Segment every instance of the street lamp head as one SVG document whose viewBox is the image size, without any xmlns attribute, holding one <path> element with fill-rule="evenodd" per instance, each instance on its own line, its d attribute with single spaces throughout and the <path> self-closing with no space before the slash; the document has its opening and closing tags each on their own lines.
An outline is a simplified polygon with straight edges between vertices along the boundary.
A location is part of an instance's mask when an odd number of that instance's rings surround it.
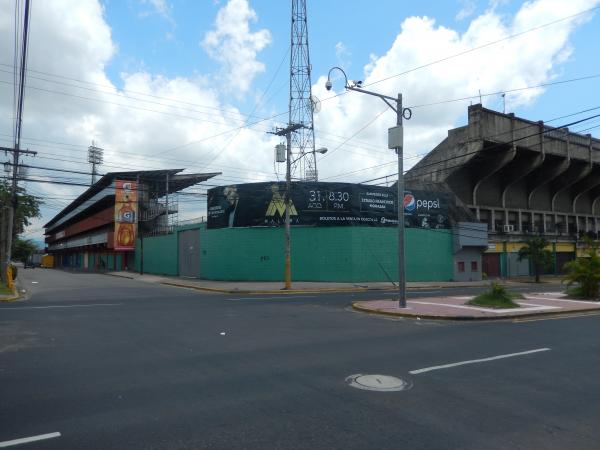
<svg viewBox="0 0 600 450">
<path fill-rule="evenodd" d="M 344 88 L 345 86 L 346 90 L 349 86 L 348 80 L 347 76 L 345 72 L 342 68 L 335 66 L 329 70 L 327 80 L 325 86 L 329 92 L 332 88 L 331 73 L 335 70 L 337 70 L 341 72 L 344 78 L 345 82 Z"/>
<path fill-rule="evenodd" d="M 316 153 L 324 154 L 327 153 L 328 149 L 329 148 L 322 147 L 320 148 L 315 150 Z"/>
</svg>

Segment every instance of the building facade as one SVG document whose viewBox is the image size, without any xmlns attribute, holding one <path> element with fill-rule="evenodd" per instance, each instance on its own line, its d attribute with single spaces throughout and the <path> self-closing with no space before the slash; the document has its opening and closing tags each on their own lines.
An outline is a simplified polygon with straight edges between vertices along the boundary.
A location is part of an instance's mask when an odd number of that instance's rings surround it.
<svg viewBox="0 0 600 450">
<path fill-rule="evenodd" d="M 117 172 L 106 174 L 89 188 L 45 225 L 45 235 L 46 251 L 54 257 L 54 266 L 89 271 L 125 270 L 134 269 L 136 243 L 140 237 L 172 233 L 176 222 L 178 207 L 176 199 L 169 195 L 208 179 L 218 174 L 179 174 L 181 169 L 167 170 L 124 172 Z"/>
</svg>

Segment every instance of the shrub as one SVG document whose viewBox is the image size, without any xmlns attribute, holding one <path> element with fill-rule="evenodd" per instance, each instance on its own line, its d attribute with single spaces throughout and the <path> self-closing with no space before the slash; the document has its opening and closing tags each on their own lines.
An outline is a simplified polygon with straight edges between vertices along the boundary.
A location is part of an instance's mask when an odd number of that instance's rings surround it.
<svg viewBox="0 0 600 450">
<path fill-rule="evenodd" d="M 509 292 L 501 285 L 494 282 L 489 290 L 475 297 L 475 298 L 468 302 L 469 305 L 484 307 L 497 308 L 501 309 L 506 308 L 516 308 L 520 306 L 512 300 L 515 298 L 520 298 L 520 294 L 513 294 Z"/>
<path fill-rule="evenodd" d="M 597 244 L 590 239 L 586 237 L 585 240 L 588 246 L 587 251 L 587 256 L 569 262 L 564 266 L 567 270 L 566 280 L 569 286 L 575 284 L 579 284 L 576 288 L 568 291 L 569 294 L 579 297 L 590 299 L 597 299 L 600 295 L 600 256 L 598 253 Z"/>
</svg>

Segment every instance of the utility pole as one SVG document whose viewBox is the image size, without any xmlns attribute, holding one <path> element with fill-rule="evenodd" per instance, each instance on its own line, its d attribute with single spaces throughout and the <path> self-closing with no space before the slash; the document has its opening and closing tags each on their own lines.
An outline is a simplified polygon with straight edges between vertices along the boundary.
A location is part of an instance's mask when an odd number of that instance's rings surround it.
<svg viewBox="0 0 600 450">
<path fill-rule="evenodd" d="M 275 132 L 269 132 L 272 134 L 286 137 L 286 190 L 284 198 L 285 204 L 285 234 L 284 267 L 284 274 L 285 290 L 289 290 L 292 288 L 291 283 L 291 234 L 290 211 L 291 172 L 291 149 L 292 133 L 300 129 L 304 128 L 304 124 L 290 124 L 285 128 L 277 128 Z"/>
<path fill-rule="evenodd" d="M 398 245 L 399 265 L 398 270 L 399 282 L 399 291 L 398 308 L 406 308 L 406 290 L 405 249 L 405 231 L 404 208 L 404 187 L 403 164 L 403 111 L 402 94 L 399 93 L 397 98 L 396 109 L 397 120 L 396 127 L 388 129 L 388 148 L 394 148 L 397 155 L 398 165 L 397 199 L 398 207 Z"/>
<path fill-rule="evenodd" d="M 6 216 L 6 223 L 0 227 L 0 236 L 3 236 L 3 242 L 0 243 L 2 256 L 0 263 L 0 268 L 2 275 L 0 278 L 4 280 L 6 276 L 6 269 L 10 263 L 11 257 L 13 240 L 14 220 L 16 209 L 18 205 L 18 195 L 17 191 L 18 187 L 19 163 L 19 158 L 21 154 L 26 155 L 31 155 L 35 156 L 38 152 L 27 150 L 20 150 L 18 142 L 15 148 L 0 147 L 0 151 L 12 153 L 13 157 L 11 187 L 10 203 L 8 209 L 8 213 Z"/>
</svg>

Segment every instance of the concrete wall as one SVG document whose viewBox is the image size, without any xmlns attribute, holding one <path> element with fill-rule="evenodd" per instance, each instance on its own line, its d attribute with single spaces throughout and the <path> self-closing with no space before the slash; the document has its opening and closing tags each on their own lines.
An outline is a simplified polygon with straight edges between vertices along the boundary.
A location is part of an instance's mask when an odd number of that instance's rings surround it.
<svg viewBox="0 0 600 450">
<path fill-rule="evenodd" d="M 482 253 L 480 249 L 472 248 L 467 248 L 457 252 L 454 256 L 454 281 L 480 281 L 482 278 Z M 461 263 L 464 267 L 464 271 L 460 271 Z M 476 266 L 475 270 L 473 270 L 472 263 L 474 262 Z"/>
<path fill-rule="evenodd" d="M 364 227 L 293 227 L 292 232 L 292 279 L 298 281 L 321 281 L 352 282 L 397 280 L 397 230 L 392 228 Z M 233 229 L 201 230 L 201 250 L 200 277 L 208 279 L 279 281 L 283 279 L 284 257 L 284 230 L 280 228 L 239 228 Z M 452 259 L 452 235 L 450 230 L 436 230 L 406 229 L 406 244 L 407 280 L 414 281 L 450 280 L 453 276 Z"/>
<path fill-rule="evenodd" d="M 167 234 L 167 235 L 151 237 L 145 237 L 143 241 L 144 249 L 144 272 L 148 273 L 164 275 L 178 275 L 177 233 Z M 136 242 L 135 259 L 135 270 L 140 272 L 141 248 L 141 242 L 138 238 Z"/>
</svg>

